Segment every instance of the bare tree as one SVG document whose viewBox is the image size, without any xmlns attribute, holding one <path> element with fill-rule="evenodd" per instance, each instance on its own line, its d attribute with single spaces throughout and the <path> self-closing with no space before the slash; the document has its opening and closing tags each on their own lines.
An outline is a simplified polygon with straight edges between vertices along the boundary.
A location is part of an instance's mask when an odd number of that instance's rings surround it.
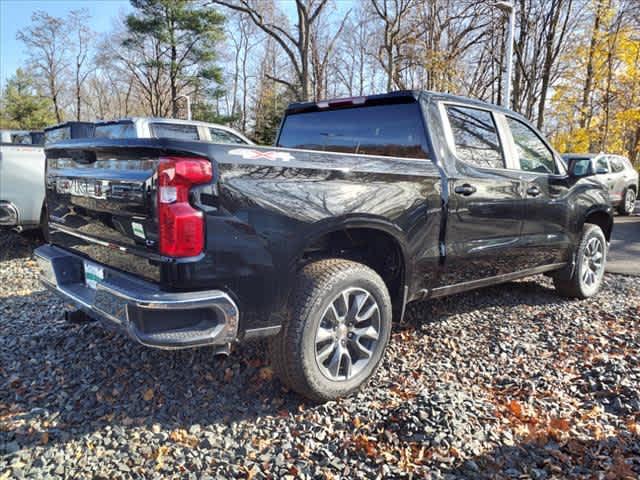
<svg viewBox="0 0 640 480">
<path fill-rule="evenodd" d="M 311 48 L 312 81 L 315 100 L 327 97 L 328 83 L 327 71 L 329 67 L 330 60 L 332 59 L 337 40 L 343 32 L 351 10 L 349 10 L 343 17 L 336 31 L 332 32 L 328 25 L 322 23 L 322 18 L 313 28 L 310 42 Z"/>
<path fill-rule="evenodd" d="M 71 10 L 68 19 L 69 38 L 73 51 L 73 66 L 74 88 L 75 106 L 76 120 L 81 120 L 82 90 L 84 84 L 92 70 L 88 65 L 91 59 L 89 57 L 92 40 L 94 33 L 87 25 L 89 21 L 90 17 L 89 13 L 87 9 Z"/>
<path fill-rule="evenodd" d="M 276 16 L 273 11 L 269 11 L 273 5 L 263 1 L 241 0 L 211 0 L 211 2 L 246 14 L 255 24 L 275 41 L 282 49 L 289 59 L 295 75 L 295 83 L 278 76 L 272 79 L 288 87 L 298 100 L 309 100 L 311 96 L 311 69 L 310 71 L 312 29 L 328 0 L 295 0 L 297 23 L 291 32 L 282 25 L 282 16 Z"/>
<path fill-rule="evenodd" d="M 62 94 L 64 83 L 64 77 L 68 69 L 66 44 L 68 39 L 64 20 L 50 15 L 43 11 L 35 11 L 31 18 L 31 25 L 17 32 L 17 39 L 23 42 L 27 48 L 30 66 L 41 76 L 53 105 L 55 115 L 58 122 L 62 122 L 63 116 Z"/>
<path fill-rule="evenodd" d="M 415 0 L 370 0 L 374 10 L 383 23 L 383 40 L 380 50 L 385 55 L 380 55 L 379 60 L 387 75 L 387 90 L 391 91 L 395 84 L 398 88 L 404 88 L 397 74 L 397 66 L 396 53 L 399 47 L 405 40 L 406 30 L 403 29 L 403 24 Z"/>
<path fill-rule="evenodd" d="M 246 133 L 248 122 L 249 82 L 252 75 L 250 57 L 255 53 L 258 46 L 263 43 L 264 39 L 261 33 L 256 26 L 246 15 L 237 12 L 228 19 L 227 37 L 232 47 L 233 57 L 233 66 L 231 91 L 227 98 L 227 110 L 233 117 L 237 117 L 234 124 Z"/>
</svg>

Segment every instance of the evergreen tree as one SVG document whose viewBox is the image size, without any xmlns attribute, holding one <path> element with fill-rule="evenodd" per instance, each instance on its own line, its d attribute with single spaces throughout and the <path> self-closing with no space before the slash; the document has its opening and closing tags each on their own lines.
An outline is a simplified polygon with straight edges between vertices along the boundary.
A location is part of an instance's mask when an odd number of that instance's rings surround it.
<svg viewBox="0 0 640 480">
<path fill-rule="evenodd" d="M 155 66 L 161 66 L 169 85 L 172 116 L 177 117 L 179 108 L 177 99 L 182 95 L 190 94 L 196 86 L 203 83 L 221 83 L 221 70 L 216 64 L 216 45 L 222 38 L 222 26 L 225 18 L 214 10 L 188 0 L 131 0 L 132 6 L 136 9 L 135 13 L 128 16 L 126 20 L 129 35 L 123 46 L 140 45 L 151 39 L 161 48 L 156 49 L 158 56 L 154 60 Z"/>
<path fill-rule="evenodd" d="M 34 79 L 21 69 L 17 69 L 15 76 L 8 81 L 0 99 L 0 127 L 30 130 L 39 129 L 56 122 L 56 117 L 50 101 L 38 93 L 34 84 Z"/>
</svg>

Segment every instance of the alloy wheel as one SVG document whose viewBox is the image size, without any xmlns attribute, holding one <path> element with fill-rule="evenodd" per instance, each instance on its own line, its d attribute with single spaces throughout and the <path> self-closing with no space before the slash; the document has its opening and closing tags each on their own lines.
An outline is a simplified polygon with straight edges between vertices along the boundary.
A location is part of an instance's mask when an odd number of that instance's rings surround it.
<svg viewBox="0 0 640 480">
<path fill-rule="evenodd" d="M 628 189 L 625 195 L 625 211 L 629 213 L 632 213 L 634 209 L 635 205 L 635 195 L 633 191 L 634 190 Z"/>
<path fill-rule="evenodd" d="M 589 287 L 593 287 L 599 281 L 604 269 L 604 246 L 600 239 L 601 238 L 593 237 L 588 241 L 583 254 L 583 260 L 581 268 L 581 279 L 584 284 Z"/>
<path fill-rule="evenodd" d="M 381 333 L 381 326 L 380 309 L 374 296 L 366 290 L 361 288 L 348 288 L 338 294 L 324 312 L 316 332 L 315 341 L 315 357 L 317 365 L 324 376 L 334 381 L 343 381 L 351 379 L 363 370 L 371 360 L 376 350 Z"/>
</svg>

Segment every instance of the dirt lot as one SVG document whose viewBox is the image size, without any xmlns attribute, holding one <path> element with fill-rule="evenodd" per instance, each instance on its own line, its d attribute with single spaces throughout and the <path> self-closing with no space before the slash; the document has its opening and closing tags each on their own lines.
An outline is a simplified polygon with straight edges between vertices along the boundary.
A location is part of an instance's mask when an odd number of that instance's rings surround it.
<svg viewBox="0 0 640 480">
<path fill-rule="evenodd" d="M 627 479 L 640 477 L 640 284 L 637 277 L 607 275 L 602 293 L 583 303 L 558 298 L 545 276 L 410 306 L 407 325 L 396 326 L 384 363 L 370 384 L 355 397 L 314 406 L 286 390 L 271 374 L 260 343 L 240 347 L 228 358 L 213 357 L 210 349 L 174 352 L 149 350 L 114 332 L 103 330 L 97 323 L 71 324 L 64 321 L 61 302 L 41 289 L 31 251 L 35 240 L 0 232 L 0 478 L 410 478 L 580 478 Z"/>
</svg>

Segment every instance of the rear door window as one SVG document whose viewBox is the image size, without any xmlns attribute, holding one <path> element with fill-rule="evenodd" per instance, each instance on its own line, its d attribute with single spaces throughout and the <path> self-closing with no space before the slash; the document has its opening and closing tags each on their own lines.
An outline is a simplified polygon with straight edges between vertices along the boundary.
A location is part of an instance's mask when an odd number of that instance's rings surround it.
<svg viewBox="0 0 640 480">
<path fill-rule="evenodd" d="M 623 162 L 621 158 L 617 157 L 610 156 L 609 159 L 611 170 L 614 173 L 619 173 L 623 171 L 625 167 Z"/>
<path fill-rule="evenodd" d="M 247 143 L 241 138 L 231 133 L 221 129 L 215 128 L 210 128 L 211 141 L 215 143 L 243 144 Z"/>
<path fill-rule="evenodd" d="M 277 146 L 282 147 L 358 154 L 418 158 L 428 157 L 421 112 L 418 103 L 402 104 L 378 105 L 306 112 L 288 114 L 282 126 Z"/>
<path fill-rule="evenodd" d="M 490 111 L 455 105 L 447 105 L 446 109 L 453 136 L 457 155 L 461 160 L 479 167 L 498 168 L 505 168 L 505 161 L 493 116 Z"/>
<path fill-rule="evenodd" d="M 506 119 L 511 131 L 518 155 L 519 166 L 521 170 L 531 172 L 549 174 L 558 174 L 558 169 L 552 152 L 532 128 L 519 120 L 507 116 Z"/>
<path fill-rule="evenodd" d="M 157 138 L 167 138 L 183 140 L 199 140 L 198 128 L 194 125 L 189 125 L 166 123 L 152 123 L 151 125 L 153 136 Z"/>
</svg>

